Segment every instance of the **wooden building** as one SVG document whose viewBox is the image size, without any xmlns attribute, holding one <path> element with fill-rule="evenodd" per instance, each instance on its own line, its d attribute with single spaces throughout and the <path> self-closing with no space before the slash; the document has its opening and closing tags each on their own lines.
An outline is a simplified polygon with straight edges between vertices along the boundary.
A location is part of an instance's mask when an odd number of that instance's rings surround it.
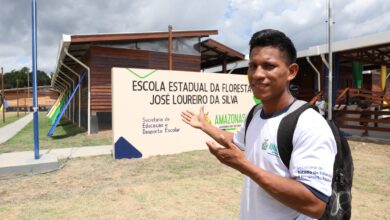
<svg viewBox="0 0 390 220">
<path fill-rule="evenodd" d="M 22 88 L 4 89 L 4 95 L 6 100 L 8 104 L 7 111 L 28 111 L 28 110 L 32 111 L 33 104 L 32 91 L 32 87 L 27 88 Z M 39 110 L 44 111 L 48 110 L 52 106 L 56 100 L 58 96 L 58 91 L 53 90 L 51 86 L 38 86 L 37 88 L 38 106 Z"/>
<path fill-rule="evenodd" d="M 331 90 L 332 96 L 332 105 L 334 113 L 333 119 L 338 122 L 339 127 L 347 129 L 368 130 L 380 132 L 390 132 L 390 49 L 390 32 L 384 32 L 367 36 L 335 42 L 333 44 L 333 69 Z M 299 72 L 296 78 L 291 82 L 290 87 L 292 92 L 298 98 L 314 103 L 319 96 L 323 95 L 326 100 L 329 92 L 328 79 L 328 44 L 313 46 L 305 50 L 298 51 L 297 63 L 299 64 Z M 245 60 L 233 65 L 233 64 L 228 65 L 227 69 L 233 73 L 240 74 L 246 74 L 249 60 Z M 363 102 L 370 108 L 367 110 L 362 111 L 358 105 Z M 359 118 L 362 114 L 369 115 L 369 118 L 363 119 Z M 210 70 L 213 71 L 221 71 L 221 67 Z"/>
<path fill-rule="evenodd" d="M 69 118 L 82 127 L 88 129 L 88 133 L 95 133 L 101 130 L 111 129 L 111 67 L 118 67 L 141 68 L 151 69 L 191 71 L 197 71 L 217 65 L 225 66 L 229 63 L 245 59 L 244 55 L 212 39 L 202 40 L 211 36 L 219 33 L 215 30 L 181 31 L 170 31 L 166 32 L 134 33 L 112 34 L 74 35 L 63 35 L 57 59 L 57 66 L 52 79 L 52 87 L 60 92 L 76 86 L 85 72 L 86 78 L 74 96 L 68 107 L 71 112 Z"/>
<path fill-rule="evenodd" d="M 381 67 L 390 68 L 390 31 L 357 38 L 334 42 L 333 47 L 333 76 L 332 80 L 334 84 L 332 89 L 335 101 L 338 91 L 347 88 L 358 88 L 378 92 L 390 93 L 390 86 L 384 86 L 389 84 L 389 79 L 385 80 L 381 83 Z M 293 83 L 299 86 L 301 95 L 305 97 L 313 97 L 318 91 L 322 91 L 326 95 L 328 91 L 328 65 L 327 61 L 328 45 L 324 45 L 314 46 L 298 52 L 298 59 L 297 61 L 300 66 L 300 75 Z M 356 76 L 355 66 L 360 66 L 361 70 Z"/>
<path fill-rule="evenodd" d="M 297 96 L 314 102 L 318 96 L 316 94 L 322 95 L 329 98 L 331 93 L 332 114 L 331 115 L 341 129 L 342 128 L 349 133 L 353 133 L 357 130 L 364 130 L 363 135 L 368 135 L 369 131 L 373 133 L 383 132 L 386 137 L 390 131 L 390 112 L 388 111 L 390 107 L 390 81 L 389 77 L 390 67 L 390 32 L 385 32 L 357 38 L 334 42 L 333 47 L 333 71 L 331 79 L 332 83 L 329 87 L 328 61 L 327 63 L 328 44 L 322 45 L 314 46 L 298 53 L 298 63 L 300 66 L 300 73 L 293 83 L 297 85 L 298 91 Z"/>
</svg>

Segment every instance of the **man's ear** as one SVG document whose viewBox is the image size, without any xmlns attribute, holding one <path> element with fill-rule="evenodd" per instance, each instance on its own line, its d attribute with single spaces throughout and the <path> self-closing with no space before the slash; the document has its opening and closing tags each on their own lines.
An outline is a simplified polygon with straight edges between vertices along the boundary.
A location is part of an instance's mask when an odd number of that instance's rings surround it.
<svg viewBox="0 0 390 220">
<path fill-rule="evenodd" d="M 292 81 L 296 76 L 298 72 L 299 68 L 298 64 L 294 63 L 292 64 L 290 64 L 289 68 L 289 72 L 287 80 L 290 81 Z"/>
</svg>

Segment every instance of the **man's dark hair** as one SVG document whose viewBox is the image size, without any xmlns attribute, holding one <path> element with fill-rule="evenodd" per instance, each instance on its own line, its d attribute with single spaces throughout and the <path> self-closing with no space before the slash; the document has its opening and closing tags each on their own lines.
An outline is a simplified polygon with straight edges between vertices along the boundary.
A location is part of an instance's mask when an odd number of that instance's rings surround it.
<svg viewBox="0 0 390 220">
<path fill-rule="evenodd" d="M 284 33 L 277 30 L 269 29 L 264 29 L 253 34 L 253 35 L 249 43 L 250 47 L 250 52 L 251 54 L 253 48 L 256 47 L 264 47 L 268 46 L 277 48 L 284 54 L 286 63 L 289 65 L 296 62 L 296 59 L 297 53 L 294 45 L 290 39 Z"/>
</svg>

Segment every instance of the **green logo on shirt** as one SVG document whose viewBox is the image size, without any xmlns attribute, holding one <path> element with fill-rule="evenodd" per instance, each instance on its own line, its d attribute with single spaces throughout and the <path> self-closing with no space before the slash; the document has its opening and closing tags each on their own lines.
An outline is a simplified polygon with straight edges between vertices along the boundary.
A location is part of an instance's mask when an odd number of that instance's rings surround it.
<svg viewBox="0 0 390 220">
<path fill-rule="evenodd" d="M 262 144 L 262 150 L 267 150 L 268 144 L 268 139 L 264 139 L 264 142 Z"/>
<path fill-rule="evenodd" d="M 273 143 L 268 143 L 268 139 L 264 139 L 263 143 L 262 144 L 261 149 L 266 151 L 269 154 L 275 156 L 280 157 L 279 154 L 277 145 Z"/>
<path fill-rule="evenodd" d="M 268 151 L 267 152 L 272 155 L 279 157 L 278 148 L 276 144 L 270 144 L 268 148 Z"/>
</svg>

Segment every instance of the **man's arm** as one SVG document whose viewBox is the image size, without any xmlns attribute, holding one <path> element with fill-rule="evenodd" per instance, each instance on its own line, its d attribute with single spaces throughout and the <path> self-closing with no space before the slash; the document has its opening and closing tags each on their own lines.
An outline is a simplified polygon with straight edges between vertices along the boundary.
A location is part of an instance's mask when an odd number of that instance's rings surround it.
<svg viewBox="0 0 390 220">
<path fill-rule="evenodd" d="M 222 144 L 225 148 L 221 148 L 214 142 L 207 142 L 210 152 L 221 162 L 239 171 L 249 177 L 274 198 L 285 205 L 301 213 L 314 218 L 320 218 L 325 210 L 326 203 L 318 198 L 308 189 L 301 183 L 293 179 L 282 177 L 266 171 L 258 167 L 246 159 L 244 155 L 239 148 L 230 141 L 222 136 L 220 136 L 218 142 Z"/>
<path fill-rule="evenodd" d="M 191 111 L 187 110 L 181 113 L 182 121 L 183 121 L 193 127 L 201 130 L 211 137 L 216 141 L 221 144 L 219 136 L 222 135 L 228 139 L 226 140 L 232 141 L 233 139 L 234 134 L 233 133 L 222 130 L 208 123 L 205 117 L 204 111 L 204 107 L 203 105 L 200 109 L 199 114 L 197 114 Z"/>
</svg>

